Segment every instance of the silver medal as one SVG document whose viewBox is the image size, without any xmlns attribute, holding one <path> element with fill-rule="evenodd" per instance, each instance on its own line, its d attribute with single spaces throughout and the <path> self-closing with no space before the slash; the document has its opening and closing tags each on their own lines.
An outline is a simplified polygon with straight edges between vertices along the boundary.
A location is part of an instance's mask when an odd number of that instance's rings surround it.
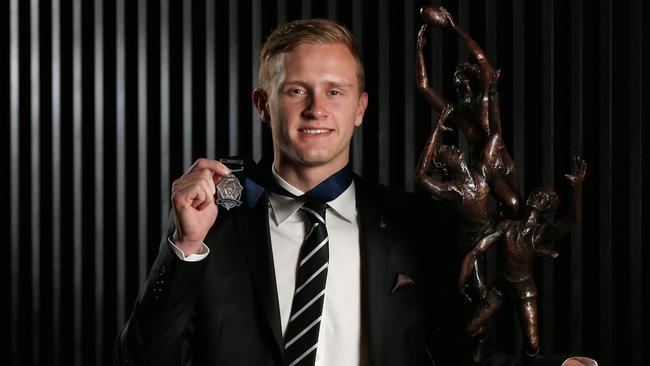
<svg viewBox="0 0 650 366">
<path fill-rule="evenodd" d="M 240 199 L 243 191 L 243 187 L 238 179 L 234 174 L 230 174 L 230 175 L 223 177 L 216 187 L 217 193 L 217 204 L 222 206 L 228 210 L 234 207 L 240 206 L 242 203 Z M 221 163 L 239 164 L 243 165 L 243 161 L 231 159 L 221 159 Z M 244 167 L 236 169 L 231 169 L 232 172 L 242 171 Z"/>
</svg>

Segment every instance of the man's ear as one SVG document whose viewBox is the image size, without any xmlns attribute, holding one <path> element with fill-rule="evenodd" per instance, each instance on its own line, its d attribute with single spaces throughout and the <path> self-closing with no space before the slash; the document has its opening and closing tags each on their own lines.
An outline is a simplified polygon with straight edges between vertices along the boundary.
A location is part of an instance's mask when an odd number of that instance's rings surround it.
<svg viewBox="0 0 650 366">
<path fill-rule="evenodd" d="M 268 108 L 268 98 L 266 92 L 259 88 L 255 88 L 252 93 L 252 101 L 260 116 L 263 122 L 268 123 L 271 121 L 270 114 Z"/>
<path fill-rule="evenodd" d="M 355 121 L 355 126 L 358 127 L 362 124 L 363 120 L 363 117 L 368 104 L 368 95 L 365 91 L 360 96 L 358 102 Z"/>
</svg>

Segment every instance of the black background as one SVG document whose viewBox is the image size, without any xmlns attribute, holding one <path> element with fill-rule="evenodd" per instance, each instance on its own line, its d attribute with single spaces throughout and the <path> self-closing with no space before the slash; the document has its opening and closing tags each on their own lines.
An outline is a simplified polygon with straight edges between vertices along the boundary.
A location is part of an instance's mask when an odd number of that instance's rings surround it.
<svg viewBox="0 0 650 366">
<path fill-rule="evenodd" d="M 414 87 L 414 55 L 421 1 L 340 1 L 254 0 L 242 1 L 8 0 L 0 4 L 0 100 L 8 101 L 0 111 L 0 170 L 0 200 L 5 218 L 0 221 L 4 250 L 0 280 L 6 295 L 2 297 L 3 364 L 86 365 L 110 364 L 114 336 L 127 317 L 157 250 L 160 233 L 169 211 L 169 186 L 197 157 L 218 157 L 237 153 L 258 158 L 271 150 L 269 135 L 251 108 L 250 92 L 257 82 L 257 50 L 278 22 L 304 17 L 335 18 L 349 27 L 362 44 L 370 102 L 363 126 L 353 141 L 354 170 L 379 182 L 414 191 L 413 171 L 435 115 Z M 563 174 L 569 171 L 571 153 L 582 154 L 589 164 L 584 194 L 584 221 L 555 245 L 562 255 L 554 261 L 542 260 L 537 268 L 542 353 L 577 352 L 595 357 L 604 365 L 649 364 L 649 262 L 647 213 L 648 131 L 643 122 L 650 114 L 649 73 L 648 5 L 639 0 L 440 1 L 482 46 L 494 66 L 502 70 L 500 83 L 501 109 L 505 141 L 518 164 L 524 193 L 539 185 L 555 185 L 563 198 L 569 193 Z M 435 30 L 428 33 L 427 56 L 432 84 L 451 100 L 450 79 L 457 61 L 468 57 L 452 32 Z M 492 326 L 497 348 L 517 353 L 521 342 L 510 308 L 506 307 Z M 488 277 L 493 278 L 499 268 L 495 253 L 487 255 Z"/>
</svg>

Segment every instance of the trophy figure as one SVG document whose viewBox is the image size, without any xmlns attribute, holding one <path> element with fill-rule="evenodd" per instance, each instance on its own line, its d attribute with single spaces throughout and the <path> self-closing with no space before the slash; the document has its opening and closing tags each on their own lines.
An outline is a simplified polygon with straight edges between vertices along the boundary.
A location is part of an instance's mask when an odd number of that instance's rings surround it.
<svg viewBox="0 0 650 366">
<path fill-rule="evenodd" d="M 417 170 L 416 180 L 437 198 L 448 202 L 457 214 L 459 221 L 458 245 L 464 255 L 480 237 L 492 231 L 498 215 L 489 213 L 489 194 L 497 198 L 501 216 L 510 217 L 518 212 L 520 199 L 516 166 L 501 138 L 501 127 L 497 84 L 500 73 L 492 68 L 483 51 L 474 40 L 457 26 L 449 13 L 442 7 L 425 6 L 420 10 L 424 23 L 418 33 L 416 74 L 418 89 L 432 106 L 440 113 L 440 117 L 422 153 Z M 438 92 L 430 87 L 427 75 L 423 50 L 426 40 L 425 36 L 428 24 L 453 29 L 465 43 L 478 64 L 460 63 L 456 69 L 453 80 L 458 100 L 458 104 L 452 105 Z M 469 163 L 465 163 L 462 154 L 457 148 L 439 143 L 441 133 L 453 127 L 458 128 L 470 144 Z M 482 299 L 486 293 L 481 262 L 475 261 L 468 296 L 475 301 Z M 436 180 L 429 172 L 436 169 L 443 173 L 443 180 Z"/>
<path fill-rule="evenodd" d="M 503 265 L 497 280 L 493 283 L 483 303 L 476 308 L 465 328 L 465 332 L 473 339 L 471 357 L 476 363 L 481 359 L 481 345 L 487 337 L 486 321 L 502 306 L 504 298 L 509 298 L 514 302 L 518 312 L 526 342 L 525 352 L 530 356 L 535 356 L 539 351 L 539 343 L 537 319 L 537 290 L 533 278 L 533 266 L 537 256 L 556 258 L 559 253 L 549 248 L 549 245 L 570 231 L 571 225 L 581 220 L 581 199 L 582 183 L 586 174 L 586 162 L 575 156 L 572 174 L 565 174 L 573 188 L 568 215 L 557 222 L 547 223 L 553 216 L 559 204 L 558 196 L 553 189 L 546 187 L 537 188 L 530 193 L 526 202 L 526 214 L 522 220 L 513 220 L 503 219 L 496 226 L 494 231 L 480 239 L 464 258 L 458 281 L 460 293 L 465 295 L 465 285 L 473 270 L 473 263 L 496 243 L 503 244 L 501 253 Z"/>
<path fill-rule="evenodd" d="M 420 9 L 422 17 L 425 22 L 420 29 L 418 36 L 416 60 L 416 81 L 418 89 L 434 109 L 439 113 L 450 103 L 437 91 L 430 86 L 426 68 L 423 49 L 426 42 L 425 34 L 429 23 L 439 27 L 453 29 L 467 46 L 471 54 L 476 60 L 477 64 L 463 62 L 458 65 L 454 74 L 453 83 L 457 94 L 458 102 L 453 108 L 454 112 L 449 115 L 450 124 L 460 130 L 470 144 L 470 159 L 478 159 L 491 134 L 501 134 L 501 126 L 497 85 L 500 72 L 492 67 L 480 46 L 466 33 L 457 26 L 448 11 L 441 7 L 426 6 Z M 507 149 L 503 140 L 500 140 L 494 165 L 499 173 L 492 184 L 492 193 L 498 200 L 502 215 L 509 217 L 518 212 L 520 199 L 516 166 Z"/>
<path fill-rule="evenodd" d="M 457 26 L 448 11 L 442 7 L 426 6 L 420 9 L 423 23 L 418 35 L 416 61 L 417 88 L 439 115 L 422 152 L 416 172 L 416 181 L 436 198 L 447 202 L 458 217 L 458 245 L 464 256 L 458 281 L 459 291 L 474 306 L 464 329 L 471 342 L 467 357 L 477 364 L 481 359 L 481 347 L 487 336 L 486 322 L 499 308 L 506 297 L 514 301 L 518 311 L 526 341 L 525 352 L 533 357 L 540 351 L 537 322 L 537 292 L 533 277 L 533 265 L 537 256 L 556 258 L 558 253 L 550 248 L 550 244 L 570 230 L 572 223 L 580 221 L 581 188 L 586 172 L 586 163 L 578 157 L 574 157 L 572 173 L 566 176 L 573 188 L 568 215 L 560 221 L 551 221 L 560 201 L 554 189 L 546 187 L 537 188 L 528 196 L 523 219 L 510 219 L 519 212 L 520 200 L 516 164 L 510 155 L 502 138 L 499 103 L 497 88 L 500 71 L 493 68 L 480 46 L 465 32 Z M 426 69 L 423 49 L 426 42 L 426 31 L 429 24 L 453 30 L 468 48 L 476 63 L 459 62 L 454 74 L 453 83 L 457 96 L 457 104 L 451 104 L 437 91 L 430 86 Z M 488 291 L 482 274 L 481 257 L 495 243 L 503 243 L 501 272 Z M 468 162 L 457 146 L 442 144 L 441 135 L 457 127 L 469 144 Z M 498 208 L 492 212 L 489 205 L 489 196 L 496 197 Z"/>
</svg>

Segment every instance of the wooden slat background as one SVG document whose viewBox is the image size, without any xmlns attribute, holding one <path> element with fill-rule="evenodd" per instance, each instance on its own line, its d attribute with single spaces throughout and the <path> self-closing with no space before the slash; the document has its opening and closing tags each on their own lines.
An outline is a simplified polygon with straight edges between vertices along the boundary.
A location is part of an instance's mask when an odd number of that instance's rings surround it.
<svg viewBox="0 0 650 366">
<path fill-rule="evenodd" d="M 155 256 L 162 225 L 168 220 L 170 183 L 197 158 L 244 154 L 258 158 L 271 152 L 270 136 L 253 111 L 249 92 L 256 86 L 259 47 L 278 22 L 304 17 L 326 17 L 345 23 L 362 43 L 370 102 L 365 121 L 355 138 L 352 152 L 354 169 L 365 176 L 409 191 L 415 190 L 413 171 L 435 115 L 414 88 L 414 49 L 419 25 L 418 9 L 426 1 L 260 0 L 201 1 L 159 0 L 8 0 L 0 4 L 0 99 L 9 102 L 0 111 L 0 171 L 0 199 L 5 217 L 0 223 L 5 253 L 2 266 L 3 304 L 3 364 L 109 365 L 116 330 L 123 324 Z M 527 192 L 539 185 L 555 185 L 563 198 L 569 193 L 562 175 L 570 169 L 570 154 L 580 153 L 590 164 L 584 192 L 584 220 L 570 235 L 555 243 L 562 256 L 537 266 L 543 353 L 579 352 L 598 358 L 602 365 L 650 364 L 650 280 L 650 250 L 643 247 L 648 237 L 648 145 L 649 133 L 643 122 L 650 117 L 649 78 L 649 6 L 640 0 L 597 1 L 439 0 L 485 49 L 492 63 L 503 71 L 500 86 L 504 136 L 519 167 L 522 188 Z M 451 32 L 435 30 L 428 34 L 427 58 L 433 85 L 452 100 L 451 77 L 456 63 L 468 55 Z M 506 307 L 493 326 L 497 348 L 517 352 L 521 342 L 511 308 Z M 497 256 L 491 253 L 486 261 L 490 278 L 498 272 Z"/>
</svg>

